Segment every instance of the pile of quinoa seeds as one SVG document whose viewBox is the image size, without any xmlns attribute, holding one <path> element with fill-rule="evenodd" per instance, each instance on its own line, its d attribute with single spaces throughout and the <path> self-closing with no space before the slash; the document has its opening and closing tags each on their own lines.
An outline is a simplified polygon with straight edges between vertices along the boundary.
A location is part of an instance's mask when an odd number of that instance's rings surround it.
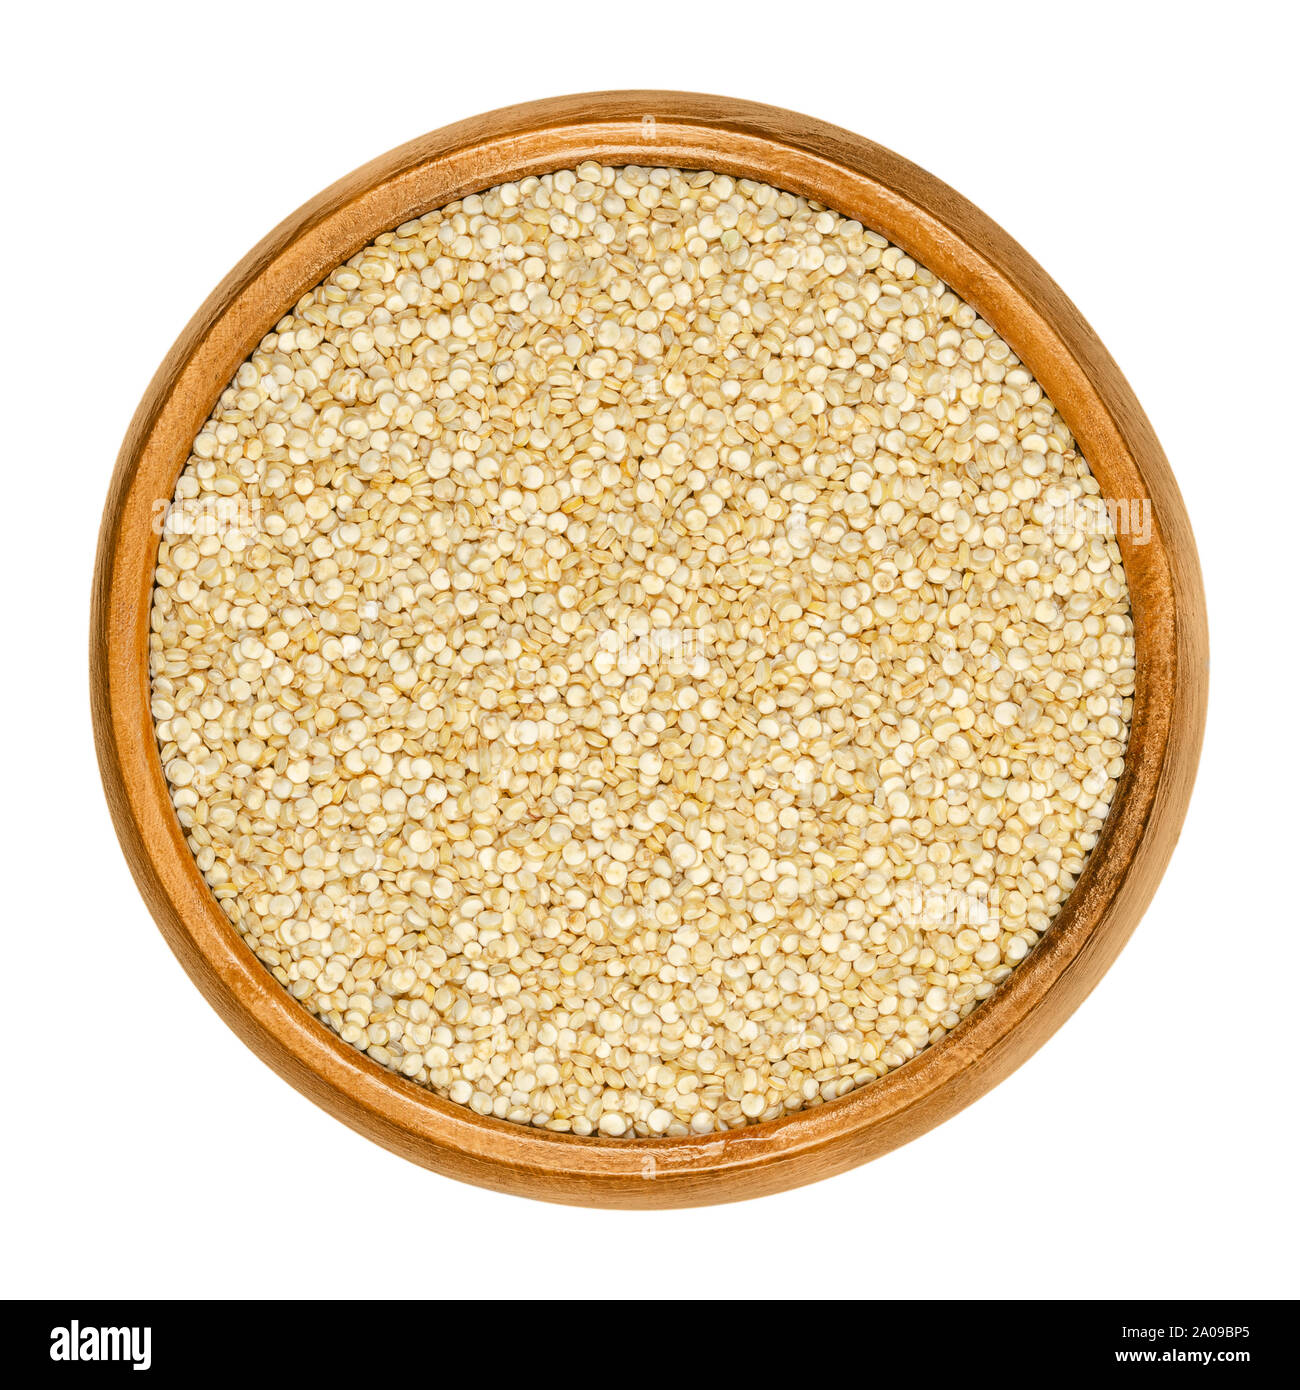
<svg viewBox="0 0 1300 1390">
<path fill-rule="evenodd" d="M 169 509 L 157 567 L 151 635 L 152 712 L 175 808 L 205 880 L 254 953 L 297 1001 L 375 1061 L 479 1114 L 584 1136 L 678 1136 L 732 1129 L 836 1098 L 900 1065 L 959 1024 L 1024 958 L 1060 909 L 1099 834 L 1122 768 L 1136 667 L 1128 593 L 1115 538 L 1051 522 L 1099 491 L 1059 415 L 1003 341 L 932 274 L 862 225 L 770 186 L 709 173 L 587 165 L 473 195 L 380 237 L 303 298 L 240 368 L 197 438 Z"/>
</svg>

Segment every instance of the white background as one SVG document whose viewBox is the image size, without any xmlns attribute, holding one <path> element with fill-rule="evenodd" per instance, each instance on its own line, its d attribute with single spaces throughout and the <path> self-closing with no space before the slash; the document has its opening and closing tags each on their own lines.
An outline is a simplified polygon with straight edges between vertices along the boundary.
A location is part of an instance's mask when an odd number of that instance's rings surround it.
<svg viewBox="0 0 1300 1390">
<path fill-rule="evenodd" d="M 1282 4 L 1040 5 L 530 5 L 28 5 L 7 21 L 3 442 L 4 970 L 0 993 L 6 1135 L 0 1149 L 0 1292 L 13 1296 L 535 1296 L 1034 1297 L 1296 1295 L 1296 839 L 1297 312 L 1294 276 L 1294 20 Z M 343 172 L 424 131 L 517 100 L 616 86 L 723 92 L 801 110 L 877 139 L 947 180 L 1010 231 L 1068 291 L 1130 378 L 1172 460 L 1200 541 L 1214 654 L 1211 713 L 1198 785 L 1179 850 L 1136 936 L 1085 1006 L 1021 1071 L 958 1117 L 870 1167 L 760 1202 L 690 1211 L 612 1213 L 547 1206 L 458 1185 L 403 1162 L 333 1121 L 264 1067 L 213 1014 L 167 951 L 126 871 L 101 793 L 88 716 L 86 651 L 91 573 L 99 516 L 122 433 L 160 358 L 211 287 L 272 225 Z"/>
</svg>

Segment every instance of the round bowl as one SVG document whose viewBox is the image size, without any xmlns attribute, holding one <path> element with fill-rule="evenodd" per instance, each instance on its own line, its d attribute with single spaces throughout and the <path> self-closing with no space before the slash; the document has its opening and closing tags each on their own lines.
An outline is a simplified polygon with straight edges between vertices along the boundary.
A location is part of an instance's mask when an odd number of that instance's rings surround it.
<svg viewBox="0 0 1300 1390">
<path fill-rule="evenodd" d="M 260 1057 L 312 1100 L 363 1134 L 427 1168 L 481 1185 L 547 1200 L 624 1207 L 682 1206 L 754 1197 L 835 1174 L 913 1139 L 982 1095 L 1034 1052 L 1091 991 L 1135 927 L 1171 855 L 1189 798 L 1203 730 L 1208 674 L 1204 600 L 1194 542 L 1177 486 L 1152 428 L 1114 362 L 1063 292 L 1009 236 L 950 188 L 894 153 L 840 129 L 781 109 L 723 98 L 656 91 L 629 91 L 564 97 L 502 109 L 425 135 L 346 176 L 280 224 L 218 286 L 166 356 L 130 424 L 106 502 L 95 571 L 91 640 L 92 701 L 99 762 L 116 828 L 137 883 L 170 947 L 215 1009 Z M 1137 679 L 1126 768 L 1101 836 L 1073 892 L 1041 942 L 995 993 L 946 1037 L 894 1071 L 841 1098 L 780 1119 L 701 1138 L 618 1139 L 561 1135 L 477 1115 L 387 1070 L 346 1043 L 298 1004 L 255 957 L 212 897 L 188 849 L 168 794 L 150 712 L 147 639 L 156 554 L 155 503 L 170 501 L 193 439 L 240 363 L 305 292 L 379 234 L 471 192 L 585 161 L 702 168 L 755 178 L 819 201 L 881 233 L 937 275 L 989 322 L 1036 377 L 1073 433 L 1106 498 L 1149 509 L 1149 536 L 1135 526 L 1119 530 L 1136 631 Z"/>
</svg>

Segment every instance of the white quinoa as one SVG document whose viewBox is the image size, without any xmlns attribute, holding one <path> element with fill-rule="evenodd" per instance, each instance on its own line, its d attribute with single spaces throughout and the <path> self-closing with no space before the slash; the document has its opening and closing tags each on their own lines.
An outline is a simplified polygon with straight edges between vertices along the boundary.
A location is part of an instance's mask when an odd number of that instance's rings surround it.
<svg viewBox="0 0 1300 1390">
<path fill-rule="evenodd" d="M 1099 491 L 1060 417 L 1003 341 L 926 269 L 858 223 L 770 186 L 708 173 L 588 165 L 473 195 L 377 239 L 302 300 L 240 369 L 193 445 L 159 550 L 151 638 L 153 716 L 177 815 L 214 896 L 261 961 L 305 1008 L 380 1063 L 479 1113 L 582 1135 L 682 1135 L 738 1127 L 839 1096 L 903 1063 L 953 1028 L 1023 959 L 1060 909 L 1096 840 L 1122 769 L 1135 672 L 1128 592 L 1115 539 L 1048 524 Z"/>
</svg>

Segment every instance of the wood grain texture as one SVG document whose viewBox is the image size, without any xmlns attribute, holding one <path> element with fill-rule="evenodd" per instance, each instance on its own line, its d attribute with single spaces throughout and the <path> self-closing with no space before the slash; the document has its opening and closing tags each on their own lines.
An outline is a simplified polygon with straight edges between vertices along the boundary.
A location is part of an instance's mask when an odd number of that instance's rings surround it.
<svg viewBox="0 0 1300 1390">
<path fill-rule="evenodd" d="M 170 946 L 211 1004 L 257 1054 L 315 1102 L 365 1135 L 430 1169 L 492 1188 L 549 1200 L 621 1207 L 668 1207 L 750 1198 L 829 1176 L 905 1143 L 955 1113 L 1009 1074 L 1067 1019 L 1114 960 L 1150 900 L 1175 844 L 1191 790 L 1204 724 L 1209 672 L 1205 608 L 1194 541 L 1176 483 L 1149 423 L 1114 362 L 1063 292 L 1009 236 L 954 191 L 894 153 L 843 130 L 776 108 L 702 95 L 636 90 L 566 97 L 502 109 L 421 137 L 350 174 L 281 223 L 221 283 L 172 347 L 136 412 L 119 457 L 105 508 L 95 572 L 91 636 L 91 696 L 100 769 L 120 840 L 142 894 Z M 1119 536 L 1133 601 L 1139 674 L 1126 770 L 1101 837 L 1065 907 L 1037 947 L 996 994 L 943 1040 L 893 1072 L 841 1099 L 788 1118 L 704 1138 L 618 1140 L 555 1135 L 475 1115 L 380 1067 L 307 1013 L 255 958 L 215 903 L 192 858 L 169 800 L 149 709 L 147 640 L 157 537 L 152 524 L 155 501 L 171 498 L 192 440 L 240 363 L 282 315 L 333 268 L 384 231 L 472 191 L 589 159 L 611 164 L 668 165 L 743 174 L 806 195 L 875 229 L 927 266 L 994 326 L 1037 378 L 1074 434 L 1107 498 L 1150 499 L 1155 527 L 1149 544 Z"/>
</svg>

